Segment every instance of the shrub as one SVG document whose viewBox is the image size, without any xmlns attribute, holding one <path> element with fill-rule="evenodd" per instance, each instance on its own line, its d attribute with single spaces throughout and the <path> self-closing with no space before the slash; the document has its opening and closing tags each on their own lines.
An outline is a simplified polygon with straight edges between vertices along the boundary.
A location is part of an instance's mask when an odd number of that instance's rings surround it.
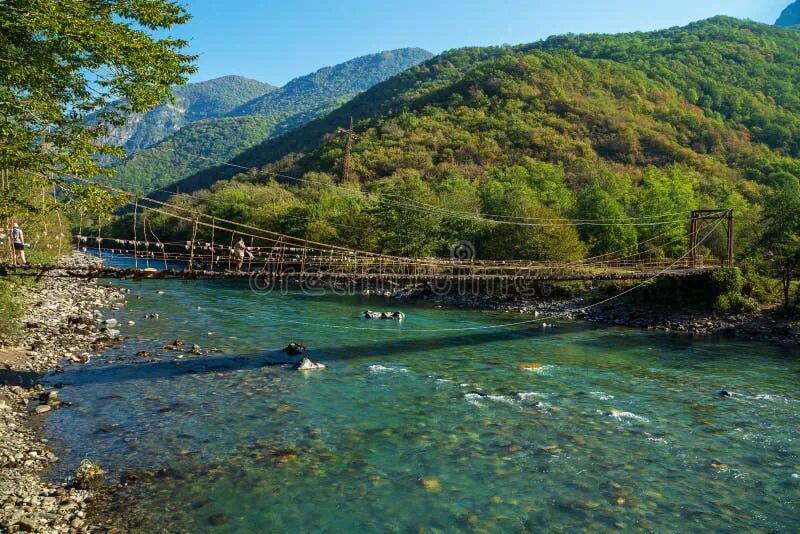
<svg viewBox="0 0 800 534">
<path fill-rule="evenodd" d="M 780 290 L 780 285 L 776 280 L 758 273 L 753 269 L 745 269 L 743 273 L 744 275 L 744 285 L 742 291 L 743 294 L 748 296 L 763 304 L 771 304 L 777 302 L 781 299 Z"/>
<path fill-rule="evenodd" d="M 0 340 L 12 341 L 17 333 L 15 327 L 16 323 L 11 319 L 15 318 L 21 314 L 23 310 L 22 303 L 18 296 L 19 289 L 18 285 L 10 281 L 4 280 L 0 280 L 0 315 L 4 319 L 0 321 Z"/>
<path fill-rule="evenodd" d="M 754 299 L 746 297 L 736 292 L 727 292 L 718 296 L 714 306 L 715 311 L 722 314 L 751 313 L 756 311 L 760 308 Z"/>
<path fill-rule="evenodd" d="M 745 281 L 744 277 L 740 269 L 735 267 L 731 268 L 720 268 L 711 274 L 711 280 L 715 290 L 720 295 L 727 293 L 741 294 Z"/>
</svg>

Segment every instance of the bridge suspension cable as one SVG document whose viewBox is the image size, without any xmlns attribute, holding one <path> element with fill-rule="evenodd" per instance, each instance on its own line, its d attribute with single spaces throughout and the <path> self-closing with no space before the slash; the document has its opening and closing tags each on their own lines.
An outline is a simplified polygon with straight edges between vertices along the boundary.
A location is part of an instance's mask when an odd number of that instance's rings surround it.
<svg viewBox="0 0 800 534">
<path fill-rule="evenodd" d="M 402 333 L 422 333 L 457 332 L 483 330 L 493 330 L 523 326 L 560 318 L 566 316 L 567 311 L 533 319 L 495 325 L 487 325 L 467 327 L 462 327 L 427 329 L 409 329 L 405 328 L 397 329 L 366 327 L 357 327 L 345 325 L 338 325 L 314 322 L 298 321 L 287 319 L 272 319 L 272 321 L 307 326 L 320 327 L 332 329 Z M 714 226 L 703 238 L 698 240 L 696 245 L 675 261 L 669 266 L 661 270 L 645 280 L 617 294 L 595 303 L 571 311 L 574 312 L 585 312 L 618 299 L 637 290 L 664 275 L 687 258 L 707 239 L 713 234 L 716 229 L 724 221 L 720 218 Z"/>
<path fill-rule="evenodd" d="M 334 250 L 376 258 L 380 258 L 405 263 L 436 265 L 445 260 L 421 260 L 381 254 L 322 243 L 286 235 L 230 220 L 213 217 L 202 213 L 196 214 L 193 210 L 158 200 L 146 197 L 135 197 L 137 207 L 141 201 L 157 205 L 166 209 L 157 209 L 152 205 L 145 208 L 189 222 L 189 218 L 164 210 L 167 209 L 181 211 L 204 218 L 212 218 L 212 223 L 217 220 L 235 227 L 244 228 L 246 232 L 216 225 L 220 230 L 241 233 L 251 237 L 274 242 L 276 238 L 287 241 L 295 246 L 315 248 L 319 250 Z M 641 256 L 648 251 L 642 251 L 618 258 L 613 256 L 623 251 L 618 251 L 574 262 L 569 262 L 563 265 L 581 265 L 603 258 L 605 262 L 623 258 Z M 73 176 L 76 180 L 103 188 L 119 194 L 133 195 L 131 193 L 103 184 L 98 183 L 81 177 Z M 515 261 L 488 262 L 476 260 L 472 262 L 483 265 L 491 264 L 507 265 Z M 673 230 L 675 225 L 682 221 L 673 223 L 673 227 L 666 230 L 644 242 L 653 240 Z M 208 227 L 208 223 L 202 222 L 201 225 Z M 516 261 L 518 263 L 533 263 Z"/>
</svg>

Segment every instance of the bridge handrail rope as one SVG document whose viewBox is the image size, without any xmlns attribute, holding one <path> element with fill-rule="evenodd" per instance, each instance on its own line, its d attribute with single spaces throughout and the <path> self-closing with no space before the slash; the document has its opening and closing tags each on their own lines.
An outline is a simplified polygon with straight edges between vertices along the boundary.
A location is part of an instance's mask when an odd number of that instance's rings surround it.
<svg viewBox="0 0 800 534">
<path fill-rule="evenodd" d="M 373 259 L 384 259 L 405 264 L 415 264 L 435 267 L 450 264 L 450 265 L 500 267 L 506 268 L 510 266 L 519 265 L 529 268 L 547 268 L 553 266 L 574 266 L 587 265 L 584 259 L 569 263 L 559 262 L 534 262 L 510 260 L 506 261 L 494 261 L 476 260 L 466 263 L 460 261 L 436 259 L 416 259 L 386 255 L 320 243 L 291 236 L 287 236 L 270 231 L 253 227 L 225 219 L 217 219 L 230 224 L 267 233 L 270 237 L 254 235 L 260 239 L 277 243 L 286 238 L 296 242 L 300 249 L 308 248 L 322 252 L 331 250 L 337 250 L 354 255 L 362 254 Z M 189 222 L 193 220 L 177 214 L 150 206 L 148 210 Z M 244 235 L 253 236 L 254 234 L 246 233 L 216 224 L 215 227 L 230 232 L 236 232 Z M 170 208 L 175 207 L 167 203 L 155 201 L 160 205 Z M 210 227 L 211 225 L 202 221 L 197 221 L 198 225 Z M 309 247 L 305 243 L 310 243 L 317 246 Z M 285 255 L 285 249 L 280 252 Z M 181 211 L 189 211 L 185 209 Z"/>
<path fill-rule="evenodd" d="M 648 262 L 634 260 L 631 258 L 643 258 L 652 252 L 659 251 L 662 247 L 679 243 L 684 238 L 678 238 L 658 247 L 654 247 L 622 257 L 591 262 L 509 262 L 501 264 L 504 269 L 536 270 L 572 267 L 593 267 L 633 265 L 648 265 Z M 343 265 L 347 262 L 341 257 L 336 257 L 330 254 L 323 263 L 321 256 L 308 256 L 309 248 L 300 249 L 292 249 L 301 255 L 305 264 L 310 265 L 327 265 L 336 264 Z M 164 247 L 161 252 L 174 259 L 187 259 L 191 260 L 196 257 L 201 258 L 205 255 L 196 256 L 192 253 L 188 254 L 168 251 L 167 247 L 172 246 L 184 248 L 188 242 L 181 242 L 161 243 Z M 437 263 L 436 266 L 458 268 L 468 270 L 485 266 L 478 263 L 468 263 L 459 260 Z M 257 252 L 249 262 L 254 264 L 269 263 L 256 258 L 264 258 L 264 252 Z M 125 247 L 106 246 L 98 248 L 113 252 L 130 250 Z M 383 258 L 379 258 L 377 263 L 379 270 L 383 270 L 387 263 Z M 252 247 L 258 250 L 278 250 L 278 247 Z M 498 264 L 488 264 L 487 267 L 494 267 Z M 214 257 L 212 248 L 208 247 L 212 252 L 210 256 Z M 134 254 L 138 256 L 138 251 L 134 250 Z M 125 240 L 113 240 L 122 241 L 124 246 Z M 108 237 L 103 239 L 108 242 Z M 413 262 L 417 265 L 421 262 Z"/>
<path fill-rule="evenodd" d="M 468 262 L 437 259 L 414 259 L 353 249 L 336 245 L 332 245 L 286 235 L 230 220 L 216 217 L 201 213 L 199 217 L 212 219 L 212 226 L 202 220 L 197 223 L 201 225 L 237 233 L 249 236 L 253 239 L 275 243 L 283 243 L 303 249 L 326 251 L 336 250 L 356 257 L 361 256 L 376 261 L 385 261 L 405 265 L 423 265 L 429 267 L 437 267 L 458 265 L 464 267 L 494 267 L 507 268 L 515 266 L 523 266 L 529 269 L 534 268 L 533 262 L 527 262 L 514 260 L 506 261 L 496 261 L 472 260 Z M 167 210 L 189 212 L 189 209 L 147 197 L 142 197 L 141 200 L 165 208 L 161 209 L 151 205 L 147 209 L 172 217 L 184 220 L 189 219 Z M 108 189 L 121 194 L 130 194 L 125 191 L 78 177 L 73 177 L 83 182 Z M 612 253 L 607 253 L 600 256 L 584 260 L 580 260 L 566 264 L 575 266 L 588 265 L 590 261 L 599 258 L 608 258 Z M 216 224 L 217 219 L 235 228 L 225 228 Z M 625 255 L 621 258 L 641 256 L 643 252 Z M 674 227 L 651 238 L 652 240 L 674 229 Z M 246 228 L 249 232 L 242 232 L 240 228 Z M 538 265 L 544 265 L 544 262 L 537 262 Z M 672 221 L 676 223 L 683 221 Z"/>
<path fill-rule="evenodd" d="M 624 259 L 628 258 L 643 257 L 649 252 L 658 250 L 662 247 L 681 242 L 685 237 L 680 237 L 658 247 L 653 247 L 638 252 L 615 258 L 609 258 L 604 255 L 595 258 L 605 258 L 591 263 L 589 259 L 572 262 L 538 262 L 516 261 L 494 262 L 482 263 L 478 261 L 467 263 L 460 260 L 437 260 L 436 265 L 458 266 L 466 268 L 486 265 L 493 266 L 502 265 L 503 268 L 516 267 L 532 269 L 537 268 L 549 268 L 563 266 L 601 266 L 611 264 L 622 264 Z M 154 211 L 169 215 L 173 215 L 157 208 L 148 208 Z M 181 245 L 185 242 L 169 242 L 162 245 Z M 275 247 L 252 247 L 257 250 L 272 249 Z M 309 249 L 305 247 L 296 250 L 302 251 L 305 255 Z M 196 241 L 195 236 L 196 232 L 193 231 L 192 245 Z M 328 257 L 328 263 L 333 263 L 333 256 Z M 197 222 L 192 219 L 193 229 Z M 379 258 L 379 262 L 383 262 L 385 258 Z M 652 240 L 661 236 L 659 235 L 649 239 Z M 115 240 L 120 243 L 125 240 Z M 260 257 L 264 253 L 258 252 Z M 418 264 L 420 260 L 413 260 Z M 210 247 L 213 253 L 214 247 Z M 217 227 L 213 226 L 212 231 Z M 134 243 L 135 248 L 138 243 Z M 114 247 L 109 247 L 112 251 Z"/>
</svg>

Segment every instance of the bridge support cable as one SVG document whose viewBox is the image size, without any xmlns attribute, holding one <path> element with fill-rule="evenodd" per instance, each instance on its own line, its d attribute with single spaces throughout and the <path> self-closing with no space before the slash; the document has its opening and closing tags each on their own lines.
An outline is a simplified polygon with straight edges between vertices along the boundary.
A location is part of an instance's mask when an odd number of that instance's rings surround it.
<svg viewBox="0 0 800 534">
<path fill-rule="evenodd" d="M 231 234 L 228 250 L 227 272 L 231 270 L 234 252 L 233 243 L 237 236 L 249 239 L 251 247 L 257 255 L 247 263 L 248 271 L 260 268 L 275 275 L 287 272 L 308 274 L 338 282 L 361 281 L 401 281 L 405 282 L 454 280 L 467 281 L 481 285 L 495 279 L 507 284 L 514 280 L 525 280 L 622 279 L 664 267 L 668 260 L 648 258 L 650 251 L 658 252 L 658 247 L 638 251 L 634 254 L 625 254 L 620 251 L 574 262 L 539 262 L 519 260 L 498 261 L 433 258 L 411 258 L 387 255 L 312 241 L 208 215 L 183 207 L 152 199 L 135 197 L 134 226 L 138 226 L 138 205 L 143 202 L 143 226 L 145 230 L 145 259 L 152 257 L 147 240 L 148 211 L 191 223 L 192 230 L 189 259 L 191 270 L 199 259 L 204 265 L 210 256 L 212 272 L 218 260 L 217 246 L 224 250 L 224 245 L 217 245 L 218 232 Z M 685 269 L 696 267 L 696 254 L 700 225 L 695 220 L 690 239 L 694 259 L 683 258 L 678 266 Z M 162 257 L 186 262 L 185 243 L 180 243 L 182 252 L 167 251 L 168 244 L 162 242 L 154 235 L 162 246 Z M 210 228 L 213 243 L 204 245 L 198 258 L 197 240 L 208 234 L 208 230 L 201 232 L 200 227 Z M 643 242 L 639 246 L 674 231 L 676 222 L 671 221 L 672 228 Z M 134 236 L 134 254 L 139 257 L 138 235 Z M 728 264 L 732 258 L 732 237 L 731 242 Z M 685 240 L 685 236 L 673 241 Z"/>
</svg>

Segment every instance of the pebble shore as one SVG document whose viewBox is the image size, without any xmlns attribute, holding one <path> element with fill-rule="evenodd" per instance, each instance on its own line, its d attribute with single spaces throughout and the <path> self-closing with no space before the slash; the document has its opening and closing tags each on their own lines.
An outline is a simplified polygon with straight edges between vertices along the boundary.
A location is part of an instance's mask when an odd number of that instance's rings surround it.
<svg viewBox="0 0 800 534">
<path fill-rule="evenodd" d="M 22 290 L 29 309 L 21 319 L 22 337 L 20 347 L 4 347 L 8 340 L 0 340 L 0 349 L 7 355 L 16 353 L 15 357 L 0 364 L 0 532 L 40 532 L 81 533 L 93 530 L 86 522 L 87 509 L 98 480 L 96 476 L 92 480 L 86 473 L 98 474 L 98 468 L 89 463 L 74 467 L 76 475 L 72 482 L 59 485 L 47 482 L 42 475 L 58 459 L 35 430 L 39 418 L 46 417 L 50 411 L 69 408 L 59 398 L 57 389 L 47 390 L 35 381 L 45 373 L 59 370 L 59 362 L 66 360 L 79 364 L 88 362 L 94 352 L 107 348 L 119 340 L 113 321 L 103 321 L 100 309 L 122 307 L 125 297 L 123 290 L 103 286 L 93 281 L 57 277 L 60 271 L 54 271 L 44 276 L 34 287 Z M 94 257 L 76 254 L 62 260 L 65 267 L 75 267 L 98 262 Z"/>
</svg>

